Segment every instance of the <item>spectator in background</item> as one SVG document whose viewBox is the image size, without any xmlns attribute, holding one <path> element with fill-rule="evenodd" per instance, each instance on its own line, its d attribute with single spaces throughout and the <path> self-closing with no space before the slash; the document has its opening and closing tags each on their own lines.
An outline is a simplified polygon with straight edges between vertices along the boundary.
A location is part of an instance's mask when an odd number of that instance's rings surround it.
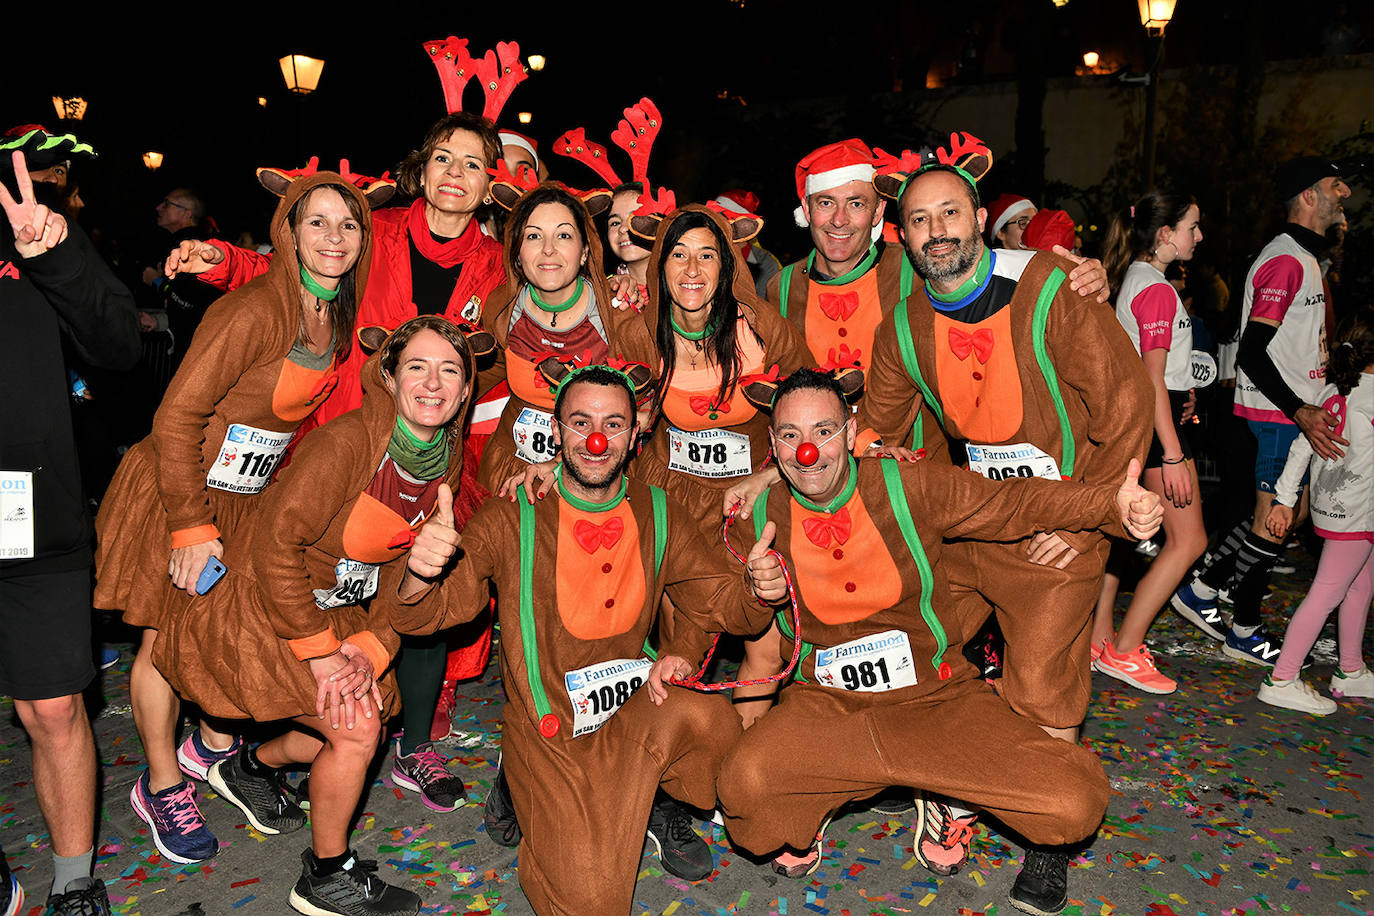
<svg viewBox="0 0 1374 916">
<path fill-rule="evenodd" d="M 104 883 L 92 876 L 95 831 L 97 766 L 93 736 L 80 694 L 95 676 L 90 644 L 90 530 L 67 403 L 69 386 L 61 347 L 65 340 L 93 364 L 117 368 L 130 367 L 138 355 L 137 323 L 132 298 L 107 269 L 81 230 L 36 200 L 20 140 L 0 143 L 14 151 L 0 162 L 0 201 L 12 232 L 0 232 L 0 306 L 7 317 L 7 355 L 0 363 L 0 383 L 7 396 L 0 400 L 0 476 L 13 485 L 6 488 L 5 521 L 0 524 L 0 694 L 9 695 L 32 744 L 35 793 L 51 839 L 54 874 L 47 913 L 107 915 L 111 913 Z M 7 866 L 0 862 L 0 884 L 14 894 Z"/>
</svg>

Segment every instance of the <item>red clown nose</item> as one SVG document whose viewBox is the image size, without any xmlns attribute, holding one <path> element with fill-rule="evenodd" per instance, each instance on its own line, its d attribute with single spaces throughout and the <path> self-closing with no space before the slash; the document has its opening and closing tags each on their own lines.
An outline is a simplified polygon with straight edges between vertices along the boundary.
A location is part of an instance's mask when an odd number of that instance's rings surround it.
<svg viewBox="0 0 1374 916">
<path fill-rule="evenodd" d="M 605 435 L 599 432 L 594 432 L 587 437 L 586 442 L 587 448 L 590 453 L 594 455 L 602 455 L 607 451 L 608 445 L 608 441 Z"/>
<path fill-rule="evenodd" d="M 815 464 L 819 457 L 819 449 L 814 443 L 806 442 L 796 449 L 796 459 L 798 463 L 805 467 L 809 467 Z"/>
</svg>

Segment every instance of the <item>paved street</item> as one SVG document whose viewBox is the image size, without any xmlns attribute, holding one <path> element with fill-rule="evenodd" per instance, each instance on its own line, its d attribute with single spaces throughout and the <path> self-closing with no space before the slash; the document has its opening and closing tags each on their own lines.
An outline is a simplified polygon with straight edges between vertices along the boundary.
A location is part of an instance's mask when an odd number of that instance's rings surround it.
<svg viewBox="0 0 1374 916">
<path fill-rule="evenodd" d="M 1225 659 L 1214 645 L 1166 610 L 1149 637 L 1162 671 L 1182 682 L 1176 695 L 1154 698 L 1099 675 L 1084 740 L 1102 757 L 1114 791 L 1106 822 L 1070 870 L 1070 914 L 1374 914 L 1371 807 L 1364 795 L 1371 772 L 1371 705 L 1347 701 L 1327 719 L 1273 709 L 1253 699 L 1262 669 Z M 635 913 L 672 914 L 986 914 L 1015 912 L 1005 898 L 1022 859 L 1020 847 L 981 825 L 970 866 L 953 878 L 937 879 L 912 859 L 910 823 L 858 811 L 838 819 L 828 830 L 823 867 L 808 880 L 783 879 L 730 847 L 717 827 L 698 824 L 712 840 L 718 867 L 708 880 L 692 885 L 665 874 L 654 856 L 645 855 L 637 887 Z M 237 811 L 201 785 L 201 806 L 222 846 L 216 858 L 200 865 L 175 866 L 161 858 L 128 803 L 128 791 L 143 763 L 129 710 L 127 685 L 131 646 L 125 641 L 123 661 L 100 684 L 96 730 L 105 781 L 97 868 L 119 913 L 178 914 L 283 913 L 309 834 L 266 838 L 244 824 Z M 481 803 L 495 771 L 501 690 L 492 665 L 485 680 L 462 691 L 454 736 L 444 743 L 475 802 L 449 815 L 435 814 L 379 776 L 370 790 L 352 843 L 362 855 L 380 860 L 380 877 L 421 892 L 430 913 L 530 913 L 519 889 L 515 855 L 493 844 L 481 829 Z M 32 792 L 27 748 L 9 703 L 0 706 L 0 841 L 33 902 L 44 896 L 50 879 L 49 850 Z M 1311 558 L 1303 558 L 1296 574 L 1283 578 L 1266 606 L 1270 629 L 1278 635 L 1311 574 Z M 1336 658 L 1330 625 L 1305 676 L 1324 690 Z M 950 748 L 950 766 L 959 767 L 959 748 Z M 817 735 L 817 754 L 824 754 L 824 735 Z"/>
</svg>

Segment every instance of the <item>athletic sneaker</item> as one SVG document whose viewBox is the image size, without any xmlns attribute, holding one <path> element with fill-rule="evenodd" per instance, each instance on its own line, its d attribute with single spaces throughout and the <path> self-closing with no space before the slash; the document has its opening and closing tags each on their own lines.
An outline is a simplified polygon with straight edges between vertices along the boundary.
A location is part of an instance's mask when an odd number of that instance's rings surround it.
<svg viewBox="0 0 1374 916">
<path fill-rule="evenodd" d="M 822 859 L 822 849 L 825 830 L 829 823 L 829 818 L 823 821 L 812 845 L 804 854 L 800 855 L 785 851 L 774 857 L 770 864 L 774 872 L 785 877 L 796 878 L 804 877 L 814 873 L 818 869 Z"/>
<path fill-rule="evenodd" d="M 1217 590 L 1217 601 L 1221 604 L 1233 607 L 1234 603 L 1231 593 L 1234 587 L 1235 581 L 1234 576 L 1227 585 Z"/>
<path fill-rule="evenodd" d="M 3 852 L 3 847 L 0 847 L 0 916 L 17 916 L 23 908 L 24 898 L 23 888 L 10 870 Z"/>
<path fill-rule="evenodd" d="M 208 771 L 208 782 L 221 796 L 241 810 L 251 825 L 264 834 L 277 834 L 293 832 L 304 826 L 306 818 L 304 812 L 288 797 L 281 769 L 270 769 L 268 776 L 251 775 L 247 770 L 245 764 L 249 750 L 245 743 L 237 756 L 216 762 Z"/>
<path fill-rule="evenodd" d="M 1052 916 L 1061 912 L 1067 904 L 1067 875 L 1069 854 L 1053 849 L 1038 849 L 1032 848 L 1027 850 L 1022 870 L 1018 875 L 1009 894 L 1010 902 L 1019 910 L 1039 916 Z"/>
<path fill-rule="evenodd" d="M 190 733 L 178 748 L 177 753 L 178 764 L 182 772 L 188 776 L 202 781 L 206 781 L 209 768 L 218 761 L 231 758 L 237 754 L 242 744 L 242 738 L 235 736 L 230 747 L 224 750 L 214 750 L 205 745 L 201 739 L 199 729 L 192 729 Z"/>
<path fill-rule="evenodd" d="M 45 916 L 113 916 L 104 882 L 93 877 L 83 877 L 74 880 L 67 885 L 63 893 L 50 895 L 47 900 Z"/>
<path fill-rule="evenodd" d="M 100 670 L 107 670 L 119 663 L 120 657 L 118 650 L 108 647 L 103 647 L 99 655 L 98 666 Z"/>
<path fill-rule="evenodd" d="M 1203 598 L 1195 591 L 1196 579 L 1181 585 L 1171 598 L 1171 605 L 1179 614 L 1212 638 L 1223 642 L 1226 638 L 1226 625 L 1218 609 L 1216 598 Z"/>
<path fill-rule="evenodd" d="M 916 806 L 917 816 L 913 831 L 916 837 L 914 852 L 917 859 L 931 872 L 943 876 L 955 875 L 968 860 L 977 817 L 973 812 L 956 817 L 948 805 L 924 794 Z"/>
<path fill-rule="evenodd" d="M 295 785 L 291 792 L 298 807 L 307 812 L 310 810 L 309 785 L 309 776 L 306 775 Z"/>
<path fill-rule="evenodd" d="M 1134 549 L 1136 553 L 1144 557 L 1152 559 L 1158 556 L 1161 549 L 1160 543 L 1151 538 L 1139 542 Z"/>
<path fill-rule="evenodd" d="M 420 745 L 412 755 L 402 755 L 398 739 L 391 777 L 396 785 L 419 794 L 424 805 L 434 811 L 449 812 L 463 806 L 467 800 L 463 780 L 447 770 L 447 760 L 428 743 Z"/>
<path fill-rule="evenodd" d="M 1333 696 L 1345 698 L 1374 698 L 1374 673 L 1367 667 L 1362 665 L 1359 671 L 1347 674 L 1338 667 L 1331 677 L 1330 686 Z"/>
<path fill-rule="evenodd" d="M 1288 681 L 1272 679 L 1272 675 L 1266 675 L 1257 693 L 1258 699 L 1270 705 L 1321 716 L 1328 715 L 1337 711 L 1338 707 L 1334 701 L 1321 695 L 1317 690 L 1303 681 L 1300 677 Z"/>
<path fill-rule="evenodd" d="M 681 804 L 661 794 L 652 805 L 646 836 L 654 843 L 665 871 L 687 881 L 698 881 L 711 874 L 714 864 L 709 844 L 692 828 L 691 818 Z"/>
<path fill-rule="evenodd" d="M 913 809 L 915 805 L 915 797 L 911 789 L 903 787 L 897 787 L 886 790 L 868 801 L 868 810 L 884 816 L 899 816 L 905 814 Z"/>
<path fill-rule="evenodd" d="M 1248 637 L 1240 637 L 1232 630 L 1227 633 L 1223 647 L 1224 654 L 1232 658 L 1271 668 L 1275 664 L 1280 653 L 1281 646 L 1273 644 L 1271 638 L 1262 625 Z"/>
<path fill-rule="evenodd" d="M 498 771 L 486 798 L 484 805 L 483 822 L 488 836 L 498 845 L 509 848 L 517 847 L 522 839 L 522 834 L 511 799 L 509 787 L 502 768 L 498 766 Z"/>
<path fill-rule="evenodd" d="M 1173 693 L 1177 688 L 1177 683 L 1163 675 L 1157 669 L 1152 654 L 1143 643 L 1125 654 L 1118 654 L 1108 642 L 1104 641 L 1100 655 L 1093 663 L 1093 669 L 1148 693 L 1163 695 Z"/>
<path fill-rule="evenodd" d="M 1103 640 L 1102 643 L 1095 644 L 1090 647 L 1090 663 L 1095 663 L 1100 657 L 1102 655 L 1103 647 L 1109 640 Z"/>
<path fill-rule="evenodd" d="M 214 856 L 218 849 L 217 839 L 210 831 L 195 801 L 195 786 L 188 780 L 156 793 L 150 791 L 149 774 L 145 768 L 130 791 L 130 802 L 136 814 L 149 825 L 155 845 L 163 856 L 177 863 L 188 864 L 206 860 Z"/>
<path fill-rule="evenodd" d="M 289 902 L 295 910 L 308 916 L 411 916 L 418 913 L 423 902 L 414 892 L 386 884 L 375 876 L 377 865 L 372 861 L 360 861 L 351 850 L 342 868 L 326 876 L 316 876 L 311 864 L 312 852 L 308 849 L 302 853 L 302 873 L 289 895 Z"/>
</svg>

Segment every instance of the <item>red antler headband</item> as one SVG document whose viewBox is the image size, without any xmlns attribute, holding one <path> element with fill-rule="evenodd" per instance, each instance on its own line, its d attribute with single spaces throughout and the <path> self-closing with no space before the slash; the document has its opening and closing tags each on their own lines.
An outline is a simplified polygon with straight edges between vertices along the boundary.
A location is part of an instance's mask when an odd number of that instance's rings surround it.
<svg viewBox="0 0 1374 916">
<path fill-rule="evenodd" d="M 645 96 L 636 104 L 623 110 L 623 116 L 611 136 L 612 142 L 630 156 L 632 171 L 631 181 L 640 183 L 643 189 L 638 213 L 664 215 L 676 208 L 675 195 L 661 187 L 657 198 L 651 194 L 652 188 L 648 178 L 648 165 L 650 154 L 662 128 L 662 117 L 654 102 Z M 579 127 L 564 133 L 555 144 L 555 152 L 584 163 L 613 187 L 626 183 L 608 162 L 606 148 L 586 138 L 584 128 Z"/>
<path fill-rule="evenodd" d="M 468 82 L 475 76 L 480 79 L 486 100 L 482 115 L 495 123 L 514 88 L 529 77 L 519 57 L 519 45 L 515 42 L 498 42 L 495 50 L 490 50 L 480 59 L 473 58 L 468 51 L 468 40 L 449 35 L 444 41 L 427 41 L 423 46 L 435 64 L 443 88 L 447 110 L 451 114 L 463 110 L 462 96 Z"/>
</svg>

